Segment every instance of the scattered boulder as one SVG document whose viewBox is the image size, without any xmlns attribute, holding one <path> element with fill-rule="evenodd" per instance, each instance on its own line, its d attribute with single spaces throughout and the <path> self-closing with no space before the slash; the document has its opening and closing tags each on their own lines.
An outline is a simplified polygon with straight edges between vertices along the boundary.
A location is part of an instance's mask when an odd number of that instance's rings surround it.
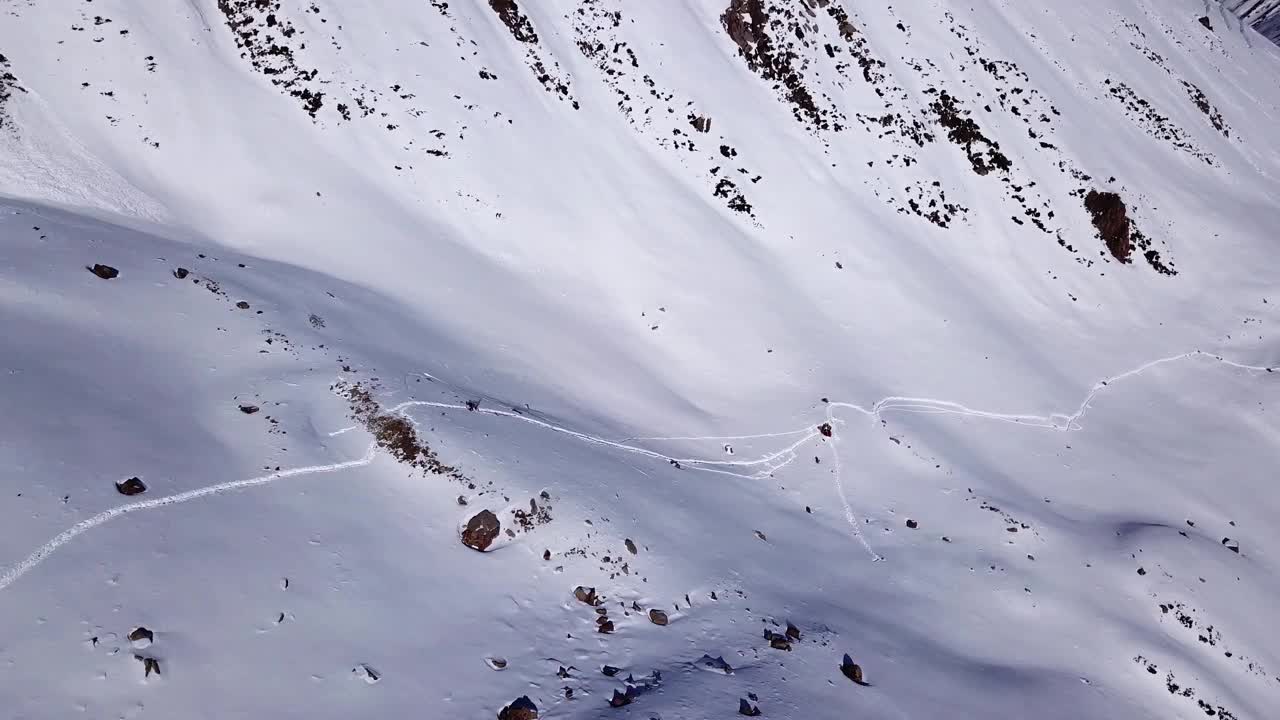
<svg viewBox="0 0 1280 720">
<path fill-rule="evenodd" d="M 119 271 L 114 267 L 102 264 L 96 264 L 85 267 L 99 278 L 108 280 L 118 277 Z"/>
<path fill-rule="evenodd" d="M 917 521 L 913 519 L 907 519 L 905 524 L 907 528 L 912 529 L 916 529 L 920 526 Z"/>
<path fill-rule="evenodd" d="M 250 415 L 257 413 L 260 409 L 258 406 L 249 404 L 243 404 L 239 405 L 239 409 L 242 413 Z"/>
<path fill-rule="evenodd" d="M 841 672 L 849 679 L 856 684 L 864 686 L 868 685 L 863 679 L 863 671 L 859 664 L 854 663 L 850 656 L 846 653 L 843 657 L 842 663 L 840 667 Z"/>
<path fill-rule="evenodd" d="M 628 705 L 633 701 L 634 694 L 631 688 L 628 688 L 626 692 L 621 692 L 615 689 L 609 702 L 610 706 L 616 708 Z"/>
<path fill-rule="evenodd" d="M 508 662 L 506 659 L 499 657 L 487 657 L 483 659 L 487 666 L 496 671 L 504 670 L 508 666 Z"/>
<path fill-rule="evenodd" d="M 140 626 L 131 631 L 128 635 L 128 639 L 136 649 L 144 649 L 150 646 L 154 641 L 154 633 L 148 629 Z"/>
<path fill-rule="evenodd" d="M 376 684 L 381 678 L 381 674 L 367 664 L 358 664 L 352 671 L 355 676 L 363 680 L 368 684 Z"/>
<path fill-rule="evenodd" d="M 821 435 L 825 437 L 829 438 L 833 436 L 833 429 L 831 423 L 823 423 L 817 428 Z"/>
<path fill-rule="evenodd" d="M 743 716 L 754 717 L 760 716 L 762 714 L 758 706 L 752 705 L 746 698 L 741 698 L 738 713 Z"/>
<path fill-rule="evenodd" d="M 791 640 L 785 635 L 776 633 L 766 628 L 764 631 L 764 637 L 769 643 L 771 648 L 788 651 L 792 651 Z"/>
<path fill-rule="evenodd" d="M 536 706 L 528 696 L 520 696 L 500 711 L 497 716 L 498 720 L 536 720 L 540 717 Z"/>
<path fill-rule="evenodd" d="M 598 606 L 601 602 L 596 593 L 595 588 L 588 588 L 584 586 L 577 586 L 574 591 L 574 595 L 576 599 L 585 604 L 592 606 Z"/>
<path fill-rule="evenodd" d="M 1239 542 L 1226 537 L 1224 537 L 1221 544 L 1223 545 L 1233 552 L 1238 554 L 1240 550 Z"/>
<path fill-rule="evenodd" d="M 649 610 L 649 619 L 654 625 L 664 626 L 668 625 L 669 620 L 666 612 L 662 610 L 654 608 Z"/>
<path fill-rule="evenodd" d="M 189 274 L 189 270 L 185 268 L 177 267 L 173 272 L 174 277 L 181 280 L 186 278 Z"/>
<path fill-rule="evenodd" d="M 126 480 L 116 482 L 116 488 L 119 493 L 126 496 L 132 496 L 141 494 L 147 491 L 147 487 L 143 481 L 137 477 L 132 477 Z"/>
<path fill-rule="evenodd" d="M 465 546 L 481 552 L 486 551 L 491 545 L 494 539 L 498 537 L 501 527 L 498 517 L 490 511 L 486 509 L 473 516 L 468 522 L 461 534 L 461 541 Z"/>
<path fill-rule="evenodd" d="M 801 631 L 792 623 L 788 621 L 785 633 L 785 637 L 790 640 L 797 641 L 801 640 Z"/>
<path fill-rule="evenodd" d="M 629 538 L 624 540 L 624 544 L 627 550 L 633 555 L 638 554 L 638 550 L 636 544 Z"/>
<path fill-rule="evenodd" d="M 134 658 L 143 664 L 144 674 L 144 678 L 149 678 L 153 673 L 160 677 L 161 673 L 160 665 L 157 659 L 153 657 L 135 654 Z"/>
<path fill-rule="evenodd" d="M 598 632 L 602 634 L 608 634 L 614 632 L 615 626 L 612 620 L 610 620 L 605 616 L 600 616 L 597 618 Z"/>
<path fill-rule="evenodd" d="M 1210 20 L 1209 16 L 1201 16 L 1198 20 L 1199 23 L 1208 30 L 1213 31 L 1213 27 Z"/>
<path fill-rule="evenodd" d="M 608 677 L 613 677 L 617 675 L 622 669 L 609 665 L 604 665 L 601 669 L 602 674 Z"/>
<path fill-rule="evenodd" d="M 240 301 L 236 303 L 236 308 L 243 310 L 247 310 L 251 307 L 249 303 L 245 301 Z"/>
</svg>

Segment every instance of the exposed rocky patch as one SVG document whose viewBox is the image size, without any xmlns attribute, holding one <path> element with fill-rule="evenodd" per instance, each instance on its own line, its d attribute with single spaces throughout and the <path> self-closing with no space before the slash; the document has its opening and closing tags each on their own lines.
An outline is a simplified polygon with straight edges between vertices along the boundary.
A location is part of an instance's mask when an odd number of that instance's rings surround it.
<svg viewBox="0 0 1280 720">
<path fill-rule="evenodd" d="M 1199 87 L 1186 80 L 1179 80 L 1186 91 L 1190 100 L 1209 120 L 1213 127 L 1226 138 L 1230 138 L 1230 130 L 1218 109 L 1211 104 Z"/>
<path fill-rule="evenodd" d="M 16 128 L 12 127 L 12 119 L 7 110 L 7 105 L 15 92 L 26 93 L 26 89 L 20 85 L 16 76 L 11 72 L 9 60 L 4 55 L 0 53 L 0 131 L 16 132 Z"/>
<path fill-rule="evenodd" d="M 1124 108 L 1128 117 L 1153 138 L 1160 140 L 1212 166 L 1216 164 L 1214 157 L 1196 146 L 1186 131 L 1156 109 L 1151 102 L 1140 96 L 1125 83 L 1107 79 L 1103 82 L 1109 95 L 1118 101 Z"/>
<path fill-rule="evenodd" d="M 999 144 L 986 136 L 980 127 L 970 116 L 970 112 L 960 107 L 959 100 L 944 90 L 937 93 L 937 99 L 929 105 L 938 124 L 947 130 L 947 139 L 964 150 L 974 172 L 981 176 L 997 171 L 1007 173 L 1013 165 L 1000 150 Z"/>
<path fill-rule="evenodd" d="M 1115 193 L 1090 190 L 1083 198 L 1086 210 L 1090 213 L 1093 224 L 1111 255 L 1121 263 L 1131 263 L 1131 253 L 1136 248 L 1149 265 L 1159 273 L 1170 276 L 1178 274 L 1171 262 L 1166 264 L 1159 251 L 1155 250 L 1150 239 L 1142 233 L 1130 218 L 1123 200 Z"/>
<path fill-rule="evenodd" d="M 428 474 L 440 475 L 473 488 L 474 484 L 458 469 L 443 462 L 435 451 L 421 439 L 414 424 L 402 415 L 386 413 L 375 398 L 369 386 L 363 383 L 350 383 L 343 381 L 336 384 L 333 388 L 347 399 L 352 417 L 365 426 L 366 430 L 373 435 L 378 446 L 400 462 Z"/>
<path fill-rule="evenodd" d="M 723 200 L 727 208 L 754 218 L 754 210 L 742 184 L 726 176 L 731 172 L 721 164 L 726 156 L 715 155 L 713 144 L 702 145 L 694 134 L 710 134 L 712 119 L 699 113 L 694 100 L 677 98 L 677 93 L 668 89 L 642 66 L 640 57 L 633 49 L 629 40 L 623 36 L 623 12 L 619 0 L 581 0 L 572 18 L 577 47 L 582 54 L 596 69 L 601 80 L 617 98 L 616 107 L 637 134 L 647 137 L 664 149 L 679 153 L 683 162 L 685 155 L 699 156 L 711 168 L 705 178 L 712 186 L 712 196 Z M 744 167 L 737 170 L 753 184 L 762 179 Z M 724 147 L 725 136 L 720 134 L 719 139 Z"/>
<path fill-rule="evenodd" d="M 521 696 L 502 709 L 497 716 L 498 720 L 538 720 L 539 714 L 537 707 L 528 696 Z M 499 0 L 494 0 L 495 3 Z"/>
<path fill-rule="evenodd" d="M 315 68 L 303 69 L 295 53 L 305 47 L 299 32 L 283 12 L 279 0 L 218 0 L 217 5 L 234 37 L 242 58 L 248 60 L 254 69 L 269 79 L 271 83 L 299 100 L 304 110 L 314 119 L 324 104 L 324 92 L 320 90 L 319 71 Z"/>
<path fill-rule="evenodd" d="M 562 71 L 558 63 L 546 53 L 540 44 L 536 30 L 530 19 L 520 10 L 516 0 L 489 0 L 489 5 L 516 41 L 527 46 L 525 62 L 540 84 L 549 92 L 570 103 L 575 110 L 579 108 L 579 103 L 573 96 L 567 76 L 561 77 Z"/>
</svg>

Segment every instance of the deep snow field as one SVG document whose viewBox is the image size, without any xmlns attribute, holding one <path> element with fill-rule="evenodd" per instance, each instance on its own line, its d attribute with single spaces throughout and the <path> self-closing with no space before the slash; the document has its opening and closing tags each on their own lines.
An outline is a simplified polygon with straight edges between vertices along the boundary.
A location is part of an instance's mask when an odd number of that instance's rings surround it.
<svg viewBox="0 0 1280 720">
<path fill-rule="evenodd" d="M 508 718 L 795 718 L 1276 718 L 1280 704 L 1280 487 L 1280 346 L 1272 330 L 1280 320 L 1280 50 L 1212 1 L 1174 0 L 856 2 L 845 0 L 0 0 L 0 718 Z"/>
</svg>

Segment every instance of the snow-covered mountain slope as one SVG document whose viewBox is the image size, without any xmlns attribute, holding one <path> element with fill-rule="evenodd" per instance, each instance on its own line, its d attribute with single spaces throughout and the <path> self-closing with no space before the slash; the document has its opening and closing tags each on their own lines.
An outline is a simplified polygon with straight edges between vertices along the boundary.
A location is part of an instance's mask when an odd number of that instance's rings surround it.
<svg viewBox="0 0 1280 720">
<path fill-rule="evenodd" d="M 1280 633 L 1267 621 L 1280 584 L 1273 470 L 1279 459 L 1274 228 L 1280 185 L 1280 50 L 1204 0 L 873 4 L 836 0 L 380 0 L 65 0 L 0 2 L 0 312 L 3 316 L 0 541 L 0 689 L 8 717 L 492 717 L 525 695 L 543 718 L 711 718 L 759 707 L 763 717 L 1267 717 L 1280 700 Z M 864 673 L 857 685 L 839 668 L 846 652 Z"/>
</svg>

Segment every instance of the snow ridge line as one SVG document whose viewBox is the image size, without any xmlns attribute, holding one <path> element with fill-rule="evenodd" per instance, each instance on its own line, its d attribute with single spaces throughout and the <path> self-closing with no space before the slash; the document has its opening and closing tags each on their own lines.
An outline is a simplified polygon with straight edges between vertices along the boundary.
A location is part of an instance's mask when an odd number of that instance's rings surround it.
<svg viewBox="0 0 1280 720">
<path fill-rule="evenodd" d="M 0 590 L 4 590 L 30 571 L 42 563 L 56 551 L 83 533 L 129 513 L 188 502 L 211 495 L 267 484 L 282 479 L 304 475 L 336 472 L 371 464 L 375 456 L 376 444 L 371 444 L 364 455 L 357 459 L 338 463 L 291 468 L 256 477 L 215 484 L 172 495 L 130 503 L 103 511 L 70 527 L 30 554 L 26 559 L 7 569 L 0 576 Z"/>
<path fill-rule="evenodd" d="M 1196 350 L 1154 360 L 1094 384 L 1074 413 L 1068 416 L 1054 414 L 1043 416 L 982 411 L 946 400 L 893 396 L 884 398 L 867 408 L 854 403 L 834 402 L 828 404 L 826 415 L 829 422 L 844 424 L 835 414 L 837 408 L 848 408 L 877 420 L 886 411 L 935 414 L 955 414 L 1066 432 L 1081 429 L 1079 422 L 1087 412 L 1091 401 L 1112 383 L 1139 375 L 1154 367 L 1196 357 L 1204 357 L 1234 368 L 1259 372 L 1273 372 L 1274 368 L 1239 363 L 1205 351 Z M 103 511 L 74 525 L 34 551 L 25 559 L 0 574 L 1 592 L 43 562 L 61 547 L 85 532 L 116 518 L 133 512 L 183 503 L 211 495 L 262 485 L 294 476 L 336 472 L 370 465 L 376 456 L 376 443 L 372 443 L 361 458 L 338 463 L 289 468 L 253 478 L 224 482 L 164 497 L 130 503 Z M 475 412 L 521 420 L 586 442 L 681 465 L 688 465 L 693 469 L 748 479 L 760 479 L 795 461 L 799 447 L 819 436 L 820 432 L 812 428 L 755 436 L 709 436 L 690 440 L 719 440 L 749 437 L 779 437 L 804 433 L 803 437 L 782 449 L 753 460 L 716 460 L 671 457 L 653 450 L 587 434 L 514 412 L 478 407 Z M 853 537 L 861 544 L 874 561 L 883 561 L 883 557 L 874 551 L 861 532 L 845 490 L 836 438 L 829 439 L 834 465 L 834 483 Z M 433 407 L 447 409 L 471 409 L 464 405 L 429 401 L 405 401 L 387 411 L 402 414 L 409 407 Z M 749 476 L 721 468 L 747 468 L 765 466 Z M 355 428 L 345 428 L 335 434 L 340 434 Z"/>
</svg>

